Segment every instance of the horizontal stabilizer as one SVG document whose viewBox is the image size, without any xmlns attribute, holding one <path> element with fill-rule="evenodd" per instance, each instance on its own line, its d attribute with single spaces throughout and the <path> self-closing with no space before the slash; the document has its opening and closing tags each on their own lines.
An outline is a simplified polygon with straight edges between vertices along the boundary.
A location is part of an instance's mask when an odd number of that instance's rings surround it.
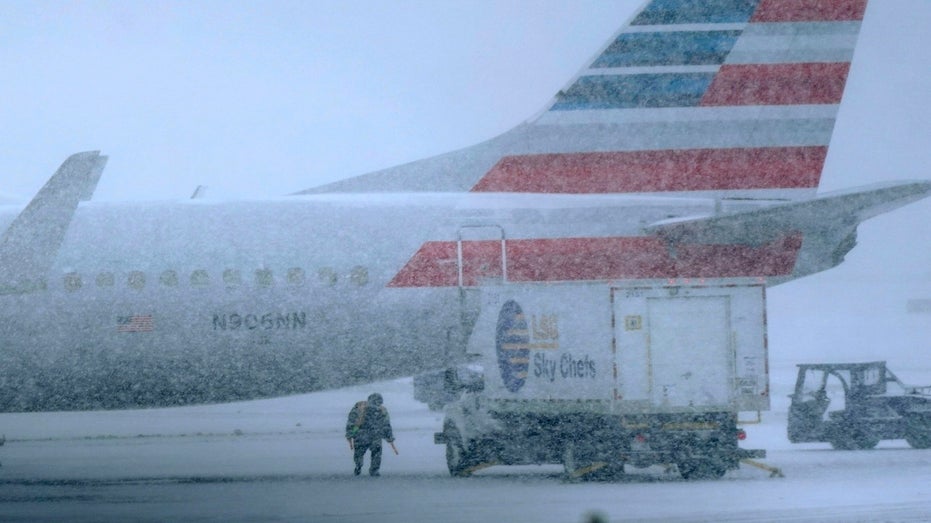
<svg viewBox="0 0 931 523">
<path fill-rule="evenodd" d="M 0 238 L 0 294 L 28 292 L 43 288 L 46 274 L 53 263 L 79 203 L 90 199 L 102 174 L 107 158 L 95 150 L 75 154 L 66 159 L 56 172 L 26 207 L 13 221 Z"/>
<path fill-rule="evenodd" d="M 887 183 L 835 192 L 813 199 L 770 206 L 761 209 L 703 217 L 661 221 L 647 226 L 645 232 L 659 236 L 671 243 L 761 245 L 792 232 L 811 233 L 823 233 L 830 230 L 853 227 L 862 221 L 921 199 L 931 194 L 931 181 L 914 181 Z"/>
<path fill-rule="evenodd" d="M 775 205 L 754 210 L 703 217 L 661 221 L 647 226 L 644 231 L 662 238 L 671 252 L 676 252 L 679 247 L 694 244 L 741 245 L 756 247 L 772 242 L 802 240 L 791 274 L 783 278 L 770 278 L 769 285 L 829 269 L 841 263 L 846 255 L 856 244 L 857 225 L 862 221 L 931 195 L 931 181 L 913 181 L 882 184 L 831 193 L 809 200 Z"/>
</svg>

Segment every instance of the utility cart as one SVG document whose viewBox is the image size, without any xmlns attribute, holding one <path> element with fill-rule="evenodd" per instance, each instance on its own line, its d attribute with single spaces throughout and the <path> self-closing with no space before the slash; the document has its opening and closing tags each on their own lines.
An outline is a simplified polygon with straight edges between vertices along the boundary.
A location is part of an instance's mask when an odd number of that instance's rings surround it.
<svg viewBox="0 0 931 523">
<path fill-rule="evenodd" d="M 789 440 L 794 443 L 811 442 L 829 442 L 836 449 L 872 449 L 883 439 L 904 439 L 914 448 L 931 448 L 931 386 L 910 386 L 903 383 L 887 367 L 884 361 L 864 363 L 842 363 L 800 364 L 794 393 L 790 395 L 791 401 L 787 427 Z"/>
</svg>

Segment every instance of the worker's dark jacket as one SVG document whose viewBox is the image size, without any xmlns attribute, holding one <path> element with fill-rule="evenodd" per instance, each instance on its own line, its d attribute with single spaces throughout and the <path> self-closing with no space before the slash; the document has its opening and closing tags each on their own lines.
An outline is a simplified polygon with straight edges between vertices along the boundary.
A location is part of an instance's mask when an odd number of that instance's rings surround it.
<svg viewBox="0 0 931 523">
<path fill-rule="evenodd" d="M 365 401 L 359 401 L 351 410 L 348 417 L 346 427 L 346 438 L 355 440 L 359 443 L 379 442 L 382 438 L 391 443 L 394 439 L 387 409 L 383 406 L 373 407 Z"/>
</svg>

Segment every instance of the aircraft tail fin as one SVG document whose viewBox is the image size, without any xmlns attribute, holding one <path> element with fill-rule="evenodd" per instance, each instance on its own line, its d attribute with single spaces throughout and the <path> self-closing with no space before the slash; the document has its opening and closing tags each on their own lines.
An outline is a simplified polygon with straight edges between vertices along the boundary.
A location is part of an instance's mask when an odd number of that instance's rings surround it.
<svg viewBox="0 0 931 523">
<path fill-rule="evenodd" d="M 687 0 L 651 0 L 608 42 L 593 60 L 532 119 L 497 138 L 463 150 L 353 178 L 298 193 L 400 191 L 574 193 L 634 193 L 791 201 L 815 196 L 867 0 L 717 0 L 702 2 Z"/>
<path fill-rule="evenodd" d="M 53 263 L 79 203 L 90 199 L 99 180 L 107 160 L 107 156 L 101 156 L 97 150 L 75 154 L 66 159 L 54 174 L 0 237 L 0 294 L 31 292 L 44 288 L 46 274 Z"/>
</svg>

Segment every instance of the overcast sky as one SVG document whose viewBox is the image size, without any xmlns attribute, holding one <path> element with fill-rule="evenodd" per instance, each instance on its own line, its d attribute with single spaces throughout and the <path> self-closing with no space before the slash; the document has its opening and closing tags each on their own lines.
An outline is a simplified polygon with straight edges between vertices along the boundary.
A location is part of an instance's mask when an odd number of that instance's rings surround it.
<svg viewBox="0 0 931 523">
<path fill-rule="evenodd" d="M 212 196 L 255 197 L 276 196 L 472 144 L 507 130 L 537 112 L 632 14 L 641 0 L 586 1 L 572 0 L 449 1 L 141 2 L 0 1 L 0 167 L 0 192 L 29 199 L 69 153 L 98 148 L 111 157 L 94 199 L 101 200 L 187 198 L 198 183 L 208 185 Z M 822 187 L 828 190 L 881 180 L 926 177 L 931 160 L 931 113 L 926 96 L 931 92 L 931 3 L 926 0 L 873 0 L 868 9 Z"/>
<path fill-rule="evenodd" d="M 197 184 L 210 185 L 212 192 L 247 197 L 280 195 L 474 143 L 504 131 L 536 112 L 631 14 L 640 0 L 607 2 L 475 1 L 466 2 L 328 1 L 259 2 L 0 2 L 0 62 L 5 70 L 0 85 L 0 161 L 5 173 L 0 191 L 30 197 L 69 153 L 98 148 L 111 158 L 96 195 L 97 200 L 187 198 Z"/>
</svg>

